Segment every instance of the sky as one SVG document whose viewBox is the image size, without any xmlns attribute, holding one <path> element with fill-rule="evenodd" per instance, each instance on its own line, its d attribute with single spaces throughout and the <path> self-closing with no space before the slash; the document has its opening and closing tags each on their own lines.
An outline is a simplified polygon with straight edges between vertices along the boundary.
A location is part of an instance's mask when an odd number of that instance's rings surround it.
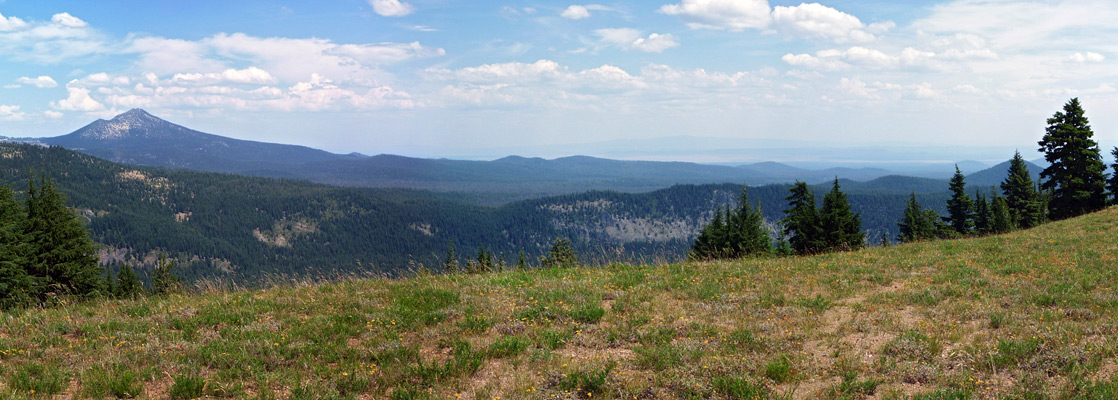
<svg viewBox="0 0 1118 400">
<path fill-rule="evenodd" d="M 308 1 L 201 1 L 193 2 L 0 0 L 0 135 L 16 137 L 57 136 L 136 107 L 196 130 L 242 139 L 304 145 L 341 153 L 389 153 L 423 157 L 496 158 L 511 154 L 552 157 L 579 153 L 620 158 L 716 162 L 817 159 L 818 149 L 852 149 L 832 159 L 889 159 L 1008 159 L 1014 149 L 1033 152 L 1049 117 L 1072 97 L 1080 98 L 1105 153 L 1118 139 L 1118 2 L 1102 0 L 976 0 L 930 1 L 824 0 L 818 4 L 776 0 L 540 1 L 366 0 Z M 941 149 L 913 157 L 913 149 Z"/>
</svg>

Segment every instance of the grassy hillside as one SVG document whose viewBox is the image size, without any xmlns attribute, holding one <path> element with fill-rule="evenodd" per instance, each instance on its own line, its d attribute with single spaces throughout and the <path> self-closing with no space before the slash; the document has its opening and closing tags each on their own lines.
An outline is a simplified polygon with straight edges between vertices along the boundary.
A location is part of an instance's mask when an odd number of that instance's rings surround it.
<svg viewBox="0 0 1118 400">
<path fill-rule="evenodd" d="M 347 282 L 92 303 L 11 312 L 0 317 L 0 398 L 54 395 L 97 398 L 128 394 L 146 398 L 211 396 L 241 398 L 772 398 L 1116 398 L 1118 394 L 1118 291 L 1118 209 L 1114 209 L 1003 236 L 924 243 L 812 257 L 577 269 L 514 271 L 480 275 L 424 276 L 401 280 L 352 280 Z"/>
</svg>

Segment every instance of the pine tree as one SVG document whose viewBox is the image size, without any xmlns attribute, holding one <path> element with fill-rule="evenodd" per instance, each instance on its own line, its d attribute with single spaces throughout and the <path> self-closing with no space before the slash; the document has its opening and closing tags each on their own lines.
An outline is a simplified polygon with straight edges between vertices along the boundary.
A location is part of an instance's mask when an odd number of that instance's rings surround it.
<svg viewBox="0 0 1118 400">
<path fill-rule="evenodd" d="M 773 249 L 773 253 L 779 256 L 789 256 L 793 254 L 793 249 L 790 244 L 782 229 Z"/>
<path fill-rule="evenodd" d="M 447 253 L 444 259 L 444 273 L 449 274 L 454 274 L 459 272 L 459 268 L 460 266 L 459 261 L 455 252 L 454 243 L 450 242 Z"/>
<path fill-rule="evenodd" d="M 987 234 L 991 232 L 992 213 L 989 204 L 984 195 L 980 192 L 976 191 L 975 195 L 975 199 L 974 227 L 976 232 L 980 234 Z"/>
<path fill-rule="evenodd" d="M 1014 226 L 1025 229 L 1039 225 L 1041 220 L 1038 195 L 1036 188 L 1026 164 L 1018 151 L 1010 161 L 1010 166 L 1007 177 L 1000 185 Z"/>
<path fill-rule="evenodd" d="M 715 212 L 711 222 L 703 227 L 692 246 L 690 256 L 695 259 L 706 259 L 719 258 L 723 252 L 722 246 L 725 246 L 725 240 L 726 228 L 723 216 L 724 212 L 721 205 Z"/>
<path fill-rule="evenodd" d="M 820 213 L 820 224 L 822 231 L 825 250 L 831 251 L 836 250 L 842 251 L 856 249 L 863 247 L 865 240 L 865 234 L 862 230 L 860 215 L 852 212 L 846 195 L 841 191 L 837 177 L 834 181 L 832 190 L 825 195 Z"/>
<path fill-rule="evenodd" d="M 934 238 L 937 234 L 935 221 L 939 221 L 939 216 L 930 217 L 926 211 L 931 211 L 934 216 L 934 211 L 930 210 L 924 210 L 918 202 L 913 192 L 908 202 L 906 208 L 898 225 L 899 231 L 898 240 L 904 243 L 909 243 Z"/>
<path fill-rule="evenodd" d="M 787 216 L 781 221 L 784 225 L 783 234 L 787 235 L 790 246 L 796 254 L 810 254 L 818 252 L 823 246 L 823 236 L 814 196 L 806 183 L 797 181 L 794 186 L 790 189 L 791 193 L 787 198 L 789 208 L 784 211 Z"/>
<path fill-rule="evenodd" d="M 518 258 L 516 264 L 516 270 L 527 270 L 528 266 L 527 259 L 524 252 L 520 251 L 518 254 Z"/>
<path fill-rule="evenodd" d="M 991 201 L 991 212 L 993 217 L 991 227 L 991 231 L 998 234 L 1012 231 L 1014 228 L 1011 214 L 1009 210 L 1008 204 L 1005 198 L 999 196 L 995 193 Z"/>
<path fill-rule="evenodd" d="M 548 252 L 541 260 L 541 265 L 548 268 L 572 268 L 578 266 L 577 255 L 571 244 L 571 240 L 564 238 L 556 238 Z"/>
<path fill-rule="evenodd" d="M 174 271 L 177 264 L 175 260 L 168 260 L 164 254 L 158 262 L 153 272 L 152 277 L 153 289 L 156 294 L 167 294 L 179 292 L 181 289 L 181 283 Z"/>
<path fill-rule="evenodd" d="M 768 230 L 764 223 L 761 210 L 750 205 L 748 198 L 747 188 L 744 186 L 739 201 L 738 209 L 730 216 L 729 243 L 730 258 L 738 258 L 753 255 L 772 253 L 772 245 Z"/>
<path fill-rule="evenodd" d="M 30 245 L 33 255 L 29 261 L 28 273 L 35 276 L 43 277 L 52 292 L 83 296 L 96 294 L 104 289 L 103 271 L 99 265 L 96 247 L 82 223 L 72 211 L 65 207 L 65 199 L 49 180 L 42 178 L 38 188 L 34 188 L 34 182 L 30 182 L 26 207 L 28 216 L 25 231 L 30 241 Z"/>
<path fill-rule="evenodd" d="M 6 186 L 0 186 L 0 308 L 4 309 L 32 304 L 37 296 L 37 280 L 27 272 L 26 265 L 30 256 L 27 237 L 23 231 L 26 221 L 26 217 L 22 209 L 15 200 L 10 187 Z"/>
<path fill-rule="evenodd" d="M 118 274 L 118 282 L 115 286 L 117 297 L 132 298 L 143 294 L 143 286 L 137 275 L 129 264 L 124 264 Z"/>
<path fill-rule="evenodd" d="M 1108 185 L 1108 189 L 1112 198 L 1112 204 L 1118 204 L 1118 145 L 1112 149 L 1111 155 L 1115 161 L 1112 165 L 1111 163 L 1112 170 L 1112 174 L 1109 180 Z"/>
<path fill-rule="evenodd" d="M 1105 170 L 1097 143 L 1092 139 L 1093 133 L 1078 99 L 1074 98 L 1064 105 L 1063 112 L 1058 112 L 1047 120 L 1048 126 L 1045 134 L 1038 144 L 1050 165 L 1041 172 L 1042 189 L 1051 191 L 1052 195 L 1049 205 L 1052 219 L 1062 219 L 1076 216 L 1102 209 L 1106 205 L 1105 185 L 1106 187 Z"/>
<path fill-rule="evenodd" d="M 965 178 L 956 164 L 956 171 L 950 182 L 950 189 L 952 196 L 947 202 L 948 216 L 946 220 L 958 234 L 964 235 L 969 234 L 974 225 L 973 216 L 973 209 L 974 205 L 972 201 L 965 191 Z"/>
</svg>

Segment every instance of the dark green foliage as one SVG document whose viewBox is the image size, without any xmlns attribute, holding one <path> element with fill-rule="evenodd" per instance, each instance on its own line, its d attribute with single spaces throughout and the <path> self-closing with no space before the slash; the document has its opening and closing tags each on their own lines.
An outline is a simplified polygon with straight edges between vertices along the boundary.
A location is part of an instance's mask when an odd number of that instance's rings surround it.
<svg viewBox="0 0 1118 400">
<path fill-rule="evenodd" d="M 1048 125 L 1044 136 L 1038 143 L 1050 165 L 1041 172 L 1041 189 L 1053 193 L 1049 205 L 1052 219 L 1062 219 L 1080 215 L 1102 209 L 1106 203 L 1105 188 L 1106 184 L 1105 169 L 1097 143 L 1092 139 L 1093 133 L 1078 99 L 1073 97 L 1063 108 L 1063 112 L 1058 112 L 1047 120 Z"/>
<path fill-rule="evenodd" d="M 569 268 L 578 266 L 577 254 L 571 245 L 571 241 L 566 238 L 556 238 L 546 255 L 540 261 L 543 266 L 549 268 Z"/>
<path fill-rule="evenodd" d="M 24 211 L 14 199 L 10 186 L 0 186 L 0 308 L 6 309 L 11 307 L 31 304 L 37 295 L 36 291 L 35 278 L 27 273 L 26 268 L 29 257 L 29 244 L 26 236 L 23 231 L 26 218 Z"/>
<path fill-rule="evenodd" d="M 444 273 L 450 274 L 459 273 L 459 261 L 456 254 L 455 255 L 454 243 L 450 242 L 448 250 L 446 255 L 444 258 Z"/>
<path fill-rule="evenodd" d="M 492 254 L 484 246 L 479 249 L 475 260 L 469 260 L 467 267 L 467 272 L 473 274 L 494 271 L 497 269 L 497 265 Z"/>
<path fill-rule="evenodd" d="M 857 249 L 864 246 L 865 238 L 865 232 L 862 231 L 861 218 L 860 214 L 852 212 L 847 196 L 841 191 L 838 179 L 836 177 L 831 191 L 824 197 L 822 209 L 820 211 L 820 225 L 823 233 L 825 250 L 832 251 L 841 251 Z"/>
<path fill-rule="evenodd" d="M 990 203 L 986 200 L 985 195 L 980 192 L 976 192 L 975 197 L 974 227 L 976 232 L 980 234 L 987 234 L 991 232 L 993 215 L 990 207 Z"/>
<path fill-rule="evenodd" d="M 103 290 L 102 270 L 98 263 L 96 247 L 85 228 L 75 214 L 65 206 L 65 199 L 49 179 L 41 178 L 37 188 L 31 179 L 28 184 L 28 195 L 26 200 L 27 220 L 25 232 L 29 240 L 32 255 L 29 260 L 27 271 L 30 275 L 45 278 L 46 292 L 83 296 L 91 295 Z"/>
<path fill-rule="evenodd" d="M 695 259 L 738 258 L 752 255 L 767 254 L 772 251 L 771 240 L 760 209 L 751 205 L 748 200 L 747 188 L 743 188 L 736 210 L 719 208 L 711 222 L 702 229 L 692 246 L 691 257 Z"/>
<path fill-rule="evenodd" d="M 1013 230 L 1014 228 L 1012 217 L 1008 204 L 1005 198 L 999 196 L 995 193 L 991 201 L 991 212 L 992 216 L 991 225 L 991 233 L 1005 233 Z"/>
<path fill-rule="evenodd" d="M 177 264 L 175 260 L 168 260 L 165 255 L 161 257 L 152 274 L 152 281 L 154 293 L 159 294 L 167 294 L 176 292 L 181 290 L 181 284 L 180 280 L 176 274 L 175 269 Z"/>
<path fill-rule="evenodd" d="M 815 203 L 815 197 L 806 183 L 798 182 L 791 188 L 791 194 L 786 198 L 789 208 L 785 210 L 786 217 L 782 221 L 784 225 L 784 234 L 788 236 L 788 241 L 792 249 L 798 254 L 811 254 L 820 251 L 825 246 L 821 223 Z"/>
<path fill-rule="evenodd" d="M 527 259 L 525 255 L 524 251 L 520 250 L 518 254 L 518 258 L 516 264 L 516 270 L 526 270 L 528 267 Z"/>
<path fill-rule="evenodd" d="M 1000 186 L 1006 201 L 1013 225 L 1018 228 L 1025 229 L 1040 225 L 1042 218 L 1041 203 L 1036 188 L 1026 164 L 1019 152 L 1015 152 L 1010 165 L 1008 175 Z"/>
<path fill-rule="evenodd" d="M 965 191 L 965 178 L 956 164 L 956 171 L 950 181 L 950 189 L 952 196 L 947 202 L 948 216 L 946 220 L 958 234 L 963 235 L 969 234 L 974 225 L 973 217 L 974 207 L 973 201 Z"/>
<path fill-rule="evenodd" d="M 127 298 L 135 297 L 143 294 L 144 289 L 142 284 L 137 275 L 129 264 L 124 264 L 118 274 L 118 281 L 114 288 L 116 296 Z"/>
<path fill-rule="evenodd" d="M 908 203 L 900 222 L 897 224 L 900 232 L 897 239 L 906 243 L 943 237 L 946 232 L 950 228 L 942 223 L 939 215 L 933 210 L 927 209 L 923 209 L 917 200 L 914 192 Z"/>
<path fill-rule="evenodd" d="M 1118 203 L 1118 145 L 1112 149 L 1111 154 L 1115 162 L 1111 165 L 1112 169 L 1112 173 L 1109 179 L 1108 184 L 1108 189 L 1112 198 L 1112 203 Z"/>
</svg>

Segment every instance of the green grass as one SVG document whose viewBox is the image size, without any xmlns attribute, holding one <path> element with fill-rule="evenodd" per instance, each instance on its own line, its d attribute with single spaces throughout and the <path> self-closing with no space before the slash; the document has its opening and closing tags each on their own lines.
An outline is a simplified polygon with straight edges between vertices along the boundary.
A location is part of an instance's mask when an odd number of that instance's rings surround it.
<svg viewBox="0 0 1118 400">
<path fill-rule="evenodd" d="M 1001 236 L 922 243 L 808 257 L 770 258 L 662 265 L 612 265 L 604 268 L 515 271 L 474 275 L 422 276 L 399 280 L 355 279 L 326 284 L 296 284 L 255 291 L 223 291 L 122 300 L 59 303 L 56 307 L 8 311 L 0 317 L 0 398 L 456 399 L 800 398 L 967 399 L 1114 399 L 1118 390 L 1118 292 L 1118 208 L 1100 213 Z"/>
</svg>

